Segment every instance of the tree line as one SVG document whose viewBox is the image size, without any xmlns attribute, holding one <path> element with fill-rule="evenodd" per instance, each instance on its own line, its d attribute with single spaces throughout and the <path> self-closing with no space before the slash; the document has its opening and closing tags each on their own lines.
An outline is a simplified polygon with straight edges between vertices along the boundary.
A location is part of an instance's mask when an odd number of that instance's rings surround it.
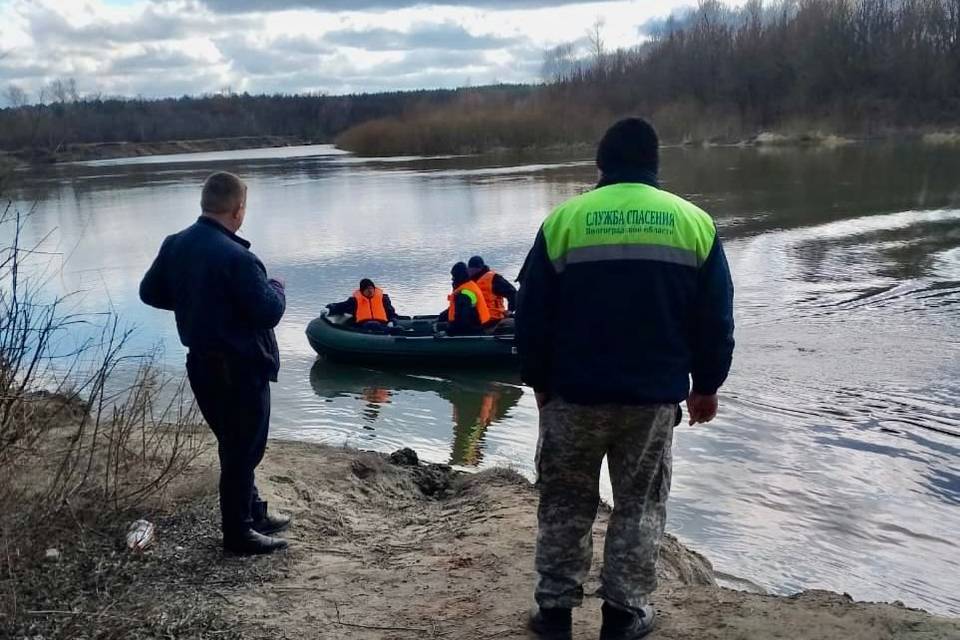
<svg viewBox="0 0 960 640">
<path fill-rule="evenodd" d="M 707 0 L 687 13 L 648 26 L 650 40 L 639 46 L 607 53 L 600 48 L 587 60 L 556 59 L 550 93 L 570 100 L 592 87 L 591 96 L 617 112 L 639 109 L 649 113 L 668 107 L 723 114 L 749 127 L 775 127 L 795 119 L 826 123 L 845 130 L 870 131 L 880 128 L 946 122 L 955 125 L 960 114 L 960 0 L 750 0 L 740 8 L 732 8 L 716 0 Z"/>
<path fill-rule="evenodd" d="M 634 47 L 609 50 L 604 44 L 601 21 L 586 30 L 582 44 L 570 43 L 546 51 L 543 63 L 544 86 L 518 101 L 506 103 L 501 98 L 452 101 L 431 110 L 362 124 L 339 137 L 344 148 L 363 153 L 480 151 L 496 147 L 593 143 L 612 118 L 628 114 L 648 115 L 668 141 L 741 141 L 766 130 L 797 136 L 815 132 L 868 137 L 912 128 L 960 126 L 960 0 L 751 0 L 736 8 L 715 0 L 705 0 L 691 10 L 646 25 L 647 39 Z M 437 131 L 454 144 L 446 149 L 429 131 Z"/>
<path fill-rule="evenodd" d="M 238 94 L 227 91 L 210 96 L 157 99 L 104 98 L 100 96 L 80 96 L 74 80 L 55 80 L 34 97 L 15 87 L 8 88 L 5 97 L 10 107 L 0 110 L 0 151 L 27 151 L 48 154 L 77 143 L 150 142 L 255 136 L 287 136 L 310 141 L 331 141 L 334 136 L 358 123 L 416 109 L 432 109 L 454 100 L 463 90 L 429 90 L 336 96 L 316 95 L 262 95 Z M 469 89 L 483 93 L 488 89 Z"/>
<path fill-rule="evenodd" d="M 960 124 L 960 0 L 750 0 L 738 8 L 716 0 L 704 0 L 695 8 L 646 25 L 646 38 L 633 48 L 607 49 L 600 20 L 585 31 L 584 44 L 564 44 L 545 53 L 542 84 L 386 93 L 348 96 L 223 94 L 196 98 L 184 97 L 159 100 L 80 98 L 72 82 L 55 82 L 36 105 L 12 88 L 6 98 L 14 107 L 0 111 L 0 149 L 47 149 L 78 142 L 143 142 L 248 136 L 289 136 L 318 141 L 337 140 L 342 147 L 365 154 L 474 152 L 493 149 L 593 142 L 612 118 L 629 113 L 651 116 L 666 140 L 740 140 L 766 130 L 788 133 L 824 132 L 865 136 L 918 127 L 951 127 Z"/>
</svg>

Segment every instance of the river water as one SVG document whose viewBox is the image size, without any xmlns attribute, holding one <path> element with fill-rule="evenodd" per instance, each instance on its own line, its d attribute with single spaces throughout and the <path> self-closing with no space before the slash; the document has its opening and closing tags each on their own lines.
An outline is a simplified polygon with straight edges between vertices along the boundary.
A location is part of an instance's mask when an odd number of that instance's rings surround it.
<svg viewBox="0 0 960 640">
<path fill-rule="evenodd" d="M 780 594 L 813 587 L 848 592 L 858 599 L 897 600 L 944 614 L 960 615 L 960 236 L 960 148 L 880 145 L 823 149 L 665 149 L 662 172 L 665 187 L 692 199 L 714 215 L 726 242 L 737 291 L 737 353 L 718 419 L 709 426 L 677 429 L 669 530 L 710 557 L 719 571 Z M 596 175 L 588 158 L 536 157 L 360 159 L 323 146 L 158 157 L 63 166 L 19 176 L 14 198 L 22 209 L 34 208 L 23 239 L 58 255 L 51 289 L 84 292 L 72 301 L 80 312 L 113 309 L 137 328 L 133 350 L 161 343 L 171 371 L 183 363 L 172 316 L 138 303 L 137 284 L 163 238 L 196 218 L 201 182 L 216 167 L 238 172 L 250 185 L 245 235 L 272 272 L 288 281 L 288 311 L 278 331 L 284 367 L 274 391 L 273 436 L 387 450 L 410 445 L 428 460 L 472 467 L 510 465 L 531 476 L 538 421 L 532 393 L 509 375 L 408 375 L 318 363 L 303 334 L 304 326 L 329 302 L 347 298 L 361 277 L 371 277 L 390 294 L 400 313 L 430 313 L 444 308 L 451 263 L 478 253 L 507 277 L 515 277 L 540 223 L 555 204 L 590 187 Z"/>
</svg>

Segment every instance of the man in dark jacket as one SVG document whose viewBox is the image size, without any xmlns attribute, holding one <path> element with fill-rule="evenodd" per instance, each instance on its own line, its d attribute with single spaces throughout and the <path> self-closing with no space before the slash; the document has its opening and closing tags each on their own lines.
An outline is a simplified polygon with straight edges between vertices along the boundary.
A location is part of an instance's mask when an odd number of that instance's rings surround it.
<svg viewBox="0 0 960 640">
<path fill-rule="evenodd" d="M 249 249 L 250 243 L 236 235 L 245 218 L 246 186 L 236 175 L 223 172 L 212 174 L 205 182 L 201 198 L 202 215 L 193 225 L 165 239 L 158 255 L 140 284 L 140 297 L 146 304 L 174 312 L 180 340 L 188 348 L 187 369 L 190 384 L 201 412 L 217 439 L 221 470 L 219 487 L 224 549 L 239 554 L 266 553 L 287 547 L 287 541 L 269 536 L 288 527 L 289 519 L 267 514 L 266 502 L 260 500 L 254 481 L 255 469 L 263 457 L 268 433 L 270 408 L 270 382 L 278 380 L 279 352 L 273 330 L 285 311 L 284 283 L 276 279 L 268 279 L 264 265 Z"/>
<path fill-rule="evenodd" d="M 670 487 L 672 433 L 681 416 L 679 403 L 686 399 L 691 424 L 713 420 L 718 408 L 717 391 L 728 375 L 733 349 L 733 288 L 728 265 L 712 218 L 696 206 L 657 187 L 658 139 L 653 127 L 639 118 L 629 118 L 612 125 L 599 144 L 596 161 L 602 175 L 597 188 L 561 204 L 543 223 L 521 274 L 516 328 L 523 380 L 534 388 L 541 416 L 537 466 L 540 497 L 536 559 L 538 608 L 531 616 L 530 627 L 544 638 L 568 640 L 571 632 L 571 608 L 579 605 L 592 556 L 592 528 L 599 501 L 598 483 L 602 459 L 607 456 L 615 504 L 606 535 L 600 593 L 603 600 L 602 640 L 634 640 L 652 631 L 655 612 L 649 597 L 656 587 L 656 563 L 666 515 L 665 506 Z"/>
</svg>

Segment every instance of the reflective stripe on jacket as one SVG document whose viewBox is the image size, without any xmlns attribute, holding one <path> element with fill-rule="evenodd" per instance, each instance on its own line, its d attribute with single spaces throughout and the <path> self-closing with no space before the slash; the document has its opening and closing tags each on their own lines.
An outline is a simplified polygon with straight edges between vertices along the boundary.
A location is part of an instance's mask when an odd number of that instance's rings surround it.
<svg viewBox="0 0 960 640">
<path fill-rule="evenodd" d="M 484 325 L 491 320 L 491 314 L 483 293 L 479 286 L 474 281 L 467 281 L 452 292 L 448 297 L 449 302 L 448 313 L 448 319 L 452 324 L 456 319 L 456 300 L 458 295 L 462 293 L 466 295 L 471 301 L 472 305 L 477 311 L 481 325 Z"/>
<path fill-rule="evenodd" d="M 694 204 L 649 184 L 631 181 L 601 187 L 564 202 L 545 220 L 523 268 L 517 310 L 516 336 L 523 380 L 538 391 L 551 391 L 576 404 L 620 403 L 625 404 L 670 403 L 685 400 L 692 380 L 694 391 L 713 394 L 723 383 L 729 371 L 733 349 L 733 286 L 722 246 L 711 217 Z"/>
</svg>

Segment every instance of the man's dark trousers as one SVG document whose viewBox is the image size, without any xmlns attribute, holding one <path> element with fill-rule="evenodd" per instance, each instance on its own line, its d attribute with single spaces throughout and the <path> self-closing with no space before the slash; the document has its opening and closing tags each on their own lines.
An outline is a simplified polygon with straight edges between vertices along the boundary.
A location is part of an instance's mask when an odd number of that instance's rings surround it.
<svg viewBox="0 0 960 640">
<path fill-rule="evenodd" d="M 221 470 L 219 488 L 223 532 L 225 538 L 247 531 L 255 519 L 262 518 L 265 505 L 260 500 L 255 484 L 255 469 L 263 458 L 268 435 L 270 411 L 270 392 L 268 375 L 225 354 L 207 352 L 197 353 L 191 352 L 187 358 L 187 369 L 189 381 L 200 410 L 218 440 L 218 452 Z"/>
</svg>

